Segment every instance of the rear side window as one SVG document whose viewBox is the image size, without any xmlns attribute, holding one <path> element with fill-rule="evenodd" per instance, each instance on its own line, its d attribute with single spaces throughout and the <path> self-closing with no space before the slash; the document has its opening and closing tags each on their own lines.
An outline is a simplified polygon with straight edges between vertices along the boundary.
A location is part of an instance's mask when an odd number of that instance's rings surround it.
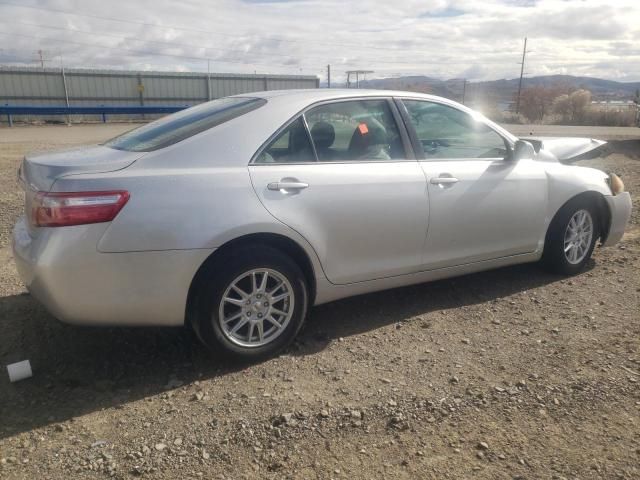
<svg viewBox="0 0 640 480">
<path fill-rule="evenodd" d="M 402 159 L 406 158 L 399 131 L 387 100 L 364 100 L 336 102 L 318 106 L 305 113 L 306 118 L 319 160 L 324 162 L 337 161 L 378 161 Z"/>
<path fill-rule="evenodd" d="M 126 133 L 106 142 L 105 146 L 120 150 L 139 152 L 146 152 L 160 149 L 169 146 L 256 109 L 267 103 L 266 99 L 241 97 L 227 97 L 208 102 L 170 115 Z"/>
<path fill-rule="evenodd" d="M 310 140 L 302 117 L 298 117 L 269 144 L 256 159 L 254 163 L 302 163 L 315 162 L 316 160 Z"/>
</svg>

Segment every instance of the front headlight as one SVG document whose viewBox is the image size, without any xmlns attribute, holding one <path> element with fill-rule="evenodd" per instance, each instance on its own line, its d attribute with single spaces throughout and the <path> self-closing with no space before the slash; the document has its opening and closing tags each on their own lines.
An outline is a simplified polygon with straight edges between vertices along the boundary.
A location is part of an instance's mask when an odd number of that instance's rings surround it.
<svg viewBox="0 0 640 480">
<path fill-rule="evenodd" d="M 608 180 L 609 186 L 614 196 L 624 191 L 624 184 L 620 177 L 618 176 L 614 173 L 610 173 L 609 176 Z"/>
</svg>

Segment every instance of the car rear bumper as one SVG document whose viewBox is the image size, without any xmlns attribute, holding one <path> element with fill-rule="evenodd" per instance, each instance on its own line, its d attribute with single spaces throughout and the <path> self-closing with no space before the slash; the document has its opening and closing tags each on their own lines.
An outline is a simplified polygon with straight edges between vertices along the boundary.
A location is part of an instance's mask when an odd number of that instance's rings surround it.
<svg viewBox="0 0 640 480">
<path fill-rule="evenodd" d="M 611 220 L 608 234 L 602 246 L 610 246 L 615 244 L 621 239 L 624 234 L 626 227 L 631 215 L 632 203 L 630 194 L 627 192 L 622 192 L 617 195 L 604 197 L 608 204 L 611 215 Z"/>
<path fill-rule="evenodd" d="M 39 301 L 58 319 L 67 323 L 88 325 L 157 326 L 176 326 L 184 324 L 187 295 L 192 280 L 200 266 L 213 250 L 208 249 L 112 253 L 99 253 L 96 247 L 108 224 L 99 224 L 57 228 L 40 228 L 35 236 L 28 230 L 25 218 L 20 218 L 13 231 L 13 249 L 15 262 L 20 276 L 31 294 Z"/>
</svg>

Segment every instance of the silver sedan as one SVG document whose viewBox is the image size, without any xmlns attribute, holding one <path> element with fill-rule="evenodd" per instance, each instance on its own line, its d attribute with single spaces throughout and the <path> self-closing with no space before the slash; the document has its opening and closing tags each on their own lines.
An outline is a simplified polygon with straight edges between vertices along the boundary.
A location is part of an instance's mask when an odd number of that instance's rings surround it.
<svg viewBox="0 0 640 480">
<path fill-rule="evenodd" d="M 216 352 L 243 359 L 261 358 L 282 349 L 296 336 L 310 307 L 339 298 L 519 263 L 539 261 L 554 272 L 571 275 L 581 271 L 598 241 L 607 247 L 622 237 L 632 204 L 619 178 L 594 169 L 568 165 L 560 162 L 600 146 L 604 142 L 588 139 L 517 138 L 471 109 L 442 98 L 406 92 L 319 89 L 254 93 L 215 100 L 150 123 L 98 146 L 25 157 L 18 174 L 26 192 L 26 214 L 15 226 L 13 244 L 18 271 L 31 293 L 62 321 L 78 324 L 192 326 L 202 341 Z"/>
</svg>

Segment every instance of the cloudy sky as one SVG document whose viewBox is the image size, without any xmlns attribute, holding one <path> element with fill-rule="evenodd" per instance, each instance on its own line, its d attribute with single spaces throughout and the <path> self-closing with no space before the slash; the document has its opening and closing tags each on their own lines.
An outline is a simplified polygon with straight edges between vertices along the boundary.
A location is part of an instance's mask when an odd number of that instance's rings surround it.
<svg viewBox="0 0 640 480">
<path fill-rule="evenodd" d="M 466 78 L 473 81 L 518 77 L 524 37 L 528 37 L 528 53 L 525 71 L 529 76 L 551 74 L 587 75 L 623 81 L 640 81 L 640 2 L 636 0 L 320 0 L 7 0 L 0 0 L 0 65 L 39 65 L 39 49 L 47 66 L 160 70 L 207 71 L 208 66 L 212 72 L 280 73 L 316 75 L 325 81 L 327 64 L 331 64 L 333 80 L 342 81 L 346 69 L 364 69 L 376 71 L 370 78 L 418 74 L 441 78 Z"/>
</svg>

